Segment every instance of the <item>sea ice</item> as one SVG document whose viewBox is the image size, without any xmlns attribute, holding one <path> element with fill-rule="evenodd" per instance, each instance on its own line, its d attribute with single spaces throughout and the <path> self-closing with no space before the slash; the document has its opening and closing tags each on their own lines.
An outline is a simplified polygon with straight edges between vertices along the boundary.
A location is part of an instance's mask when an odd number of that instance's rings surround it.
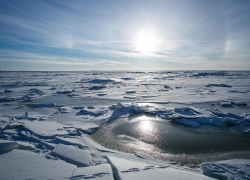
<svg viewBox="0 0 250 180">
<path fill-rule="evenodd" d="M 227 126 L 226 121 L 225 123 L 224 118 L 218 117 L 202 117 L 204 118 L 199 118 L 200 123 L 204 125 L 210 125 L 222 127 Z"/>
<path fill-rule="evenodd" d="M 223 107 L 231 107 L 233 105 L 230 103 L 222 102 L 224 103 L 220 103 L 220 106 Z"/>
<path fill-rule="evenodd" d="M 45 147 L 51 150 L 53 150 L 56 146 L 57 145 L 44 141 L 40 141 L 37 146 L 39 148 Z"/>
<path fill-rule="evenodd" d="M 147 158 L 134 159 L 134 155 L 126 155 L 127 159 L 119 152 L 105 148 L 90 138 L 87 132 L 92 133 L 105 122 L 114 119 L 133 116 L 137 113 L 147 113 L 152 114 L 181 123 L 187 126 L 196 127 L 203 125 L 222 126 L 236 125 L 232 129 L 237 128 L 237 133 L 245 132 L 239 136 L 248 138 L 250 132 L 247 128 L 238 126 L 250 125 L 250 115 L 249 108 L 240 106 L 246 106 L 250 102 L 249 89 L 249 82 L 250 76 L 249 72 L 223 72 L 219 71 L 207 72 L 188 71 L 160 72 L 88 72 L 69 72 L 65 73 L 51 72 L 1 72 L 0 103 L 0 139 L 0 148 L 6 146 L 14 149 L 0 150 L 0 171 L 2 179 L 79 179 L 113 177 L 108 164 L 101 164 L 108 162 L 104 157 L 108 155 L 117 179 L 207 179 L 208 177 L 201 174 L 194 173 L 182 167 L 173 166 L 165 162 L 166 166 L 157 165 L 156 161 L 149 162 Z M 230 178 L 241 178 L 244 173 L 249 175 L 249 161 L 239 160 L 240 166 Z M 97 164 L 101 165 L 78 168 L 74 165 L 64 162 L 66 161 L 78 165 L 78 161 L 82 161 L 88 165 Z M 190 130 L 202 132 L 207 128 L 224 130 L 224 128 L 204 127 Z M 230 108 L 221 107 L 217 102 L 227 102 L 221 105 L 230 104 Z M 147 107 L 140 104 L 136 105 L 136 100 L 151 105 Z M 224 162 L 224 169 L 231 167 L 230 163 Z M 179 103 L 184 103 L 183 107 L 179 107 Z M 28 151 L 33 151 L 42 154 L 37 154 Z M 67 100 L 60 101 L 66 96 Z M 58 156 L 65 161 L 53 156 Z M 223 179 L 223 174 L 218 177 Z M 176 126 L 182 129 L 186 127 Z M 110 156 L 111 152 L 115 157 Z M 210 106 L 211 102 L 215 106 Z"/>
<path fill-rule="evenodd" d="M 89 151 L 85 150 L 83 150 L 76 148 L 72 146 L 67 145 L 59 144 L 56 148 L 52 150 L 50 154 L 53 156 L 58 157 L 63 160 L 65 160 L 65 161 L 76 165 L 80 167 L 89 166 L 93 165 L 92 164 L 92 158 Z"/>
<path fill-rule="evenodd" d="M 89 83 L 100 84 L 112 83 L 116 83 L 120 81 L 116 81 L 111 79 L 95 79 L 93 80 L 88 81 Z"/>
<path fill-rule="evenodd" d="M 66 138 L 60 137 L 56 137 L 56 140 L 60 143 L 67 145 L 76 145 L 80 147 L 81 148 L 87 147 L 86 146 L 81 140 L 80 141 L 78 137 Z"/>
<path fill-rule="evenodd" d="M 0 150 L 0 172 L 1 176 L 0 179 L 7 180 L 12 180 L 35 179 L 59 179 L 57 180 L 66 179 L 70 178 L 76 166 L 65 162 L 60 160 L 52 160 L 48 159 L 44 156 L 36 153 L 23 150 L 16 150 L 8 151 Z"/>
<path fill-rule="evenodd" d="M 211 178 L 201 174 L 185 171 L 171 167 L 168 165 L 156 165 L 148 163 L 139 162 L 111 156 L 108 156 L 108 159 L 111 164 L 114 174 L 115 178 L 118 180 L 132 180 L 130 179 L 143 180 L 149 179 L 156 180 L 164 180 L 162 179 L 169 180 L 198 180 L 205 179 L 203 180 L 213 179 Z"/>
<path fill-rule="evenodd" d="M 245 102 L 231 101 L 229 102 L 232 104 L 238 106 L 247 106 L 247 103 Z"/>
<path fill-rule="evenodd" d="M 113 180 L 113 173 L 111 168 L 109 164 L 105 163 L 107 164 L 102 164 L 94 166 L 88 167 L 86 167 L 76 168 L 73 173 L 71 179 L 75 180 L 82 179 L 87 179 L 104 180 Z"/>
<path fill-rule="evenodd" d="M 64 129 L 64 125 L 61 124 L 56 122 L 50 121 L 34 121 L 32 122 L 28 121 L 24 121 L 23 127 L 28 130 L 37 135 L 41 137 L 47 138 L 51 138 L 57 135 L 69 135 L 69 132 Z"/>
<path fill-rule="evenodd" d="M 203 171 L 203 173 L 209 176 L 220 179 L 237 180 L 241 180 L 250 179 L 250 160 L 238 159 L 234 159 L 232 160 L 228 160 L 217 162 L 206 162 L 201 164 L 201 168 Z"/>
<path fill-rule="evenodd" d="M 14 142 L 16 141 L 2 140 L 0 138 L 0 149 L 8 149 L 17 148 L 19 146 L 18 143 Z"/>
<path fill-rule="evenodd" d="M 9 93 L 14 92 L 12 90 L 6 89 L 5 88 L 4 93 Z"/>
<path fill-rule="evenodd" d="M 196 127 L 200 127 L 201 126 L 200 122 L 196 119 L 187 119 L 184 118 L 180 119 L 175 119 L 174 122 L 185 125 L 186 126 L 196 128 Z"/>
<path fill-rule="evenodd" d="M 174 108 L 174 111 L 189 111 L 191 109 L 188 107 L 178 107 Z"/>
</svg>

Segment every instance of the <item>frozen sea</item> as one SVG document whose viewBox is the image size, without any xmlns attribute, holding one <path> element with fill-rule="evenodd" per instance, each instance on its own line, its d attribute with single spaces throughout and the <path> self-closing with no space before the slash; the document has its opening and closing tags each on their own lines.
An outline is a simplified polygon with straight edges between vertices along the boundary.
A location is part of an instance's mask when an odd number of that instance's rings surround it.
<svg viewBox="0 0 250 180">
<path fill-rule="evenodd" d="M 117 158 L 132 161 L 140 161 L 140 163 L 166 163 L 175 168 L 181 167 L 186 172 L 203 173 L 214 178 L 213 170 L 212 165 L 206 166 L 200 164 L 225 160 L 242 159 L 235 164 L 245 163 L 250 157 L 250 71 L 104 71 L 42 72 L 24 71 L 16 72 L 0 71 L 0 152 L 1 164 L 7 158 L 16 157 L 18 153 L 28 152 L 45 157 L 53 162 L 58 159 L 73 166 L 63 164 L 71 176 L 67 178 L 73 179 L 72 169 L 77 168 L 75 179 L 80 175 L 88 177 L 80 167 L 102 169 L 106 179 L 112 178 L 114 169 L 117 174 L 117 179 L 130 179 L 122 175 L 123 171 L 119 171 L 119 162 L 123 161 Z M 245 169 L 245 175 L 235 174 L 230 177 L 249 177 L 250 171 Z M 145 166 L 139 163 L 135 168 Z M 34 174 L 31 179 L 40 178 Z M 227 178 L 229 175 L 232 171 L 228 169 Z M 13 178 L 10 171 L 8 177 Z M 67 154 L 71 151 L 73 155 Z M 58 175 L 53 176 L 47 178 L 53 178 Z M 222 175 L 226 176 L 223 170 Z"/>
</svg>

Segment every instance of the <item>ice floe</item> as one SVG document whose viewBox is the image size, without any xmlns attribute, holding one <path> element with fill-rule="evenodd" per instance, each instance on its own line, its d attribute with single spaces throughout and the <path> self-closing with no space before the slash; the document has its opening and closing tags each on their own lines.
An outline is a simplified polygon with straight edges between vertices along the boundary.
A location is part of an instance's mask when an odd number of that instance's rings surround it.
<svg viewBox="0 0 250 180">
<path fill-rule="evenodd" d="M 53 156 L 59 157 L 60 159 L 65 160 L 65 161 L 76 165 L 80 167 L 91 166 L 92 164 L 92 158 L 89 151 L 76 148 L 72 146 L 60 144 L 57 147 L 52 150 L 50 154 Z"/>
<path fill-rule="evenodd" d="M 71 177 L 73 171 L 76 167 L 77 166 L 62 161 L 54 160 L 47 159 L 44 155 L 42 155 L 32 152 L 21 150 L 5 151 L 1 150 L 0 153 L 0 169 L 1 179 L 9 180 L 28 179 L 58 179 L 58 180 Z"/>
<path fill-rule="evenodd" d="M 67 135 L 70 133 L 64 129 L 64 125 L 61 124 L 56 122 L 50 121 L 34 121 L 32 122 L 25 122 L 23 125 L 24 129 L 26 129 L 35 134 L 38 136 L 45 138 L 50 138 L 54 137 L 58 135 Z"/>
</svg>

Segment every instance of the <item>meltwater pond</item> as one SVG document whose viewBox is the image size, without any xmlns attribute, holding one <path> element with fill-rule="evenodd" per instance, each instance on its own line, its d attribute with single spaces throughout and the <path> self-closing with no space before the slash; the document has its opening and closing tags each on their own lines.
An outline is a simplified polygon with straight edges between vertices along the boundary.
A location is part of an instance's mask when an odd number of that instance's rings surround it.
<svg viewBox="0 0 250 180">
<path fill-rule="evenodd" d="M 197 128 L 186 127 L 157 117 L 143 115 L 130 118 L 122 118 L 108 122 L 101 127 L 92 137 L 94 140 L 108 148 L 130 153 L 142 153 L 147 155 L 152 158 L 156 159 L 172 161 L 183 164 L 198 164 L 205 161 L 213 161 L 227 159 L 239 158 L 250 159 L 250 139 L 249 135 L 243 134 L 241 133 L 250 127 L 224 127 L 204 126 Z"/>
</svg>

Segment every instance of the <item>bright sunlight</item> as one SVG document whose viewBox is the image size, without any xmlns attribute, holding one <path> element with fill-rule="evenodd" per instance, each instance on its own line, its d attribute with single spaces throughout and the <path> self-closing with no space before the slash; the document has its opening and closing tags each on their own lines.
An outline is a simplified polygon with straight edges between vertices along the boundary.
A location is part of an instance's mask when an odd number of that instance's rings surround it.
<svg viewBox="0 0 250 180">
<path fill-rule="evenodd" d="M 158 38 L 154 32 L 149 30 L 142 30 L 138 31 L 134 38 L 135 42 L 135 49 L 141 53 L 145 55 L 151 54 L 157 51 L 158 49 L 159 42 Z"/>
</svg>

